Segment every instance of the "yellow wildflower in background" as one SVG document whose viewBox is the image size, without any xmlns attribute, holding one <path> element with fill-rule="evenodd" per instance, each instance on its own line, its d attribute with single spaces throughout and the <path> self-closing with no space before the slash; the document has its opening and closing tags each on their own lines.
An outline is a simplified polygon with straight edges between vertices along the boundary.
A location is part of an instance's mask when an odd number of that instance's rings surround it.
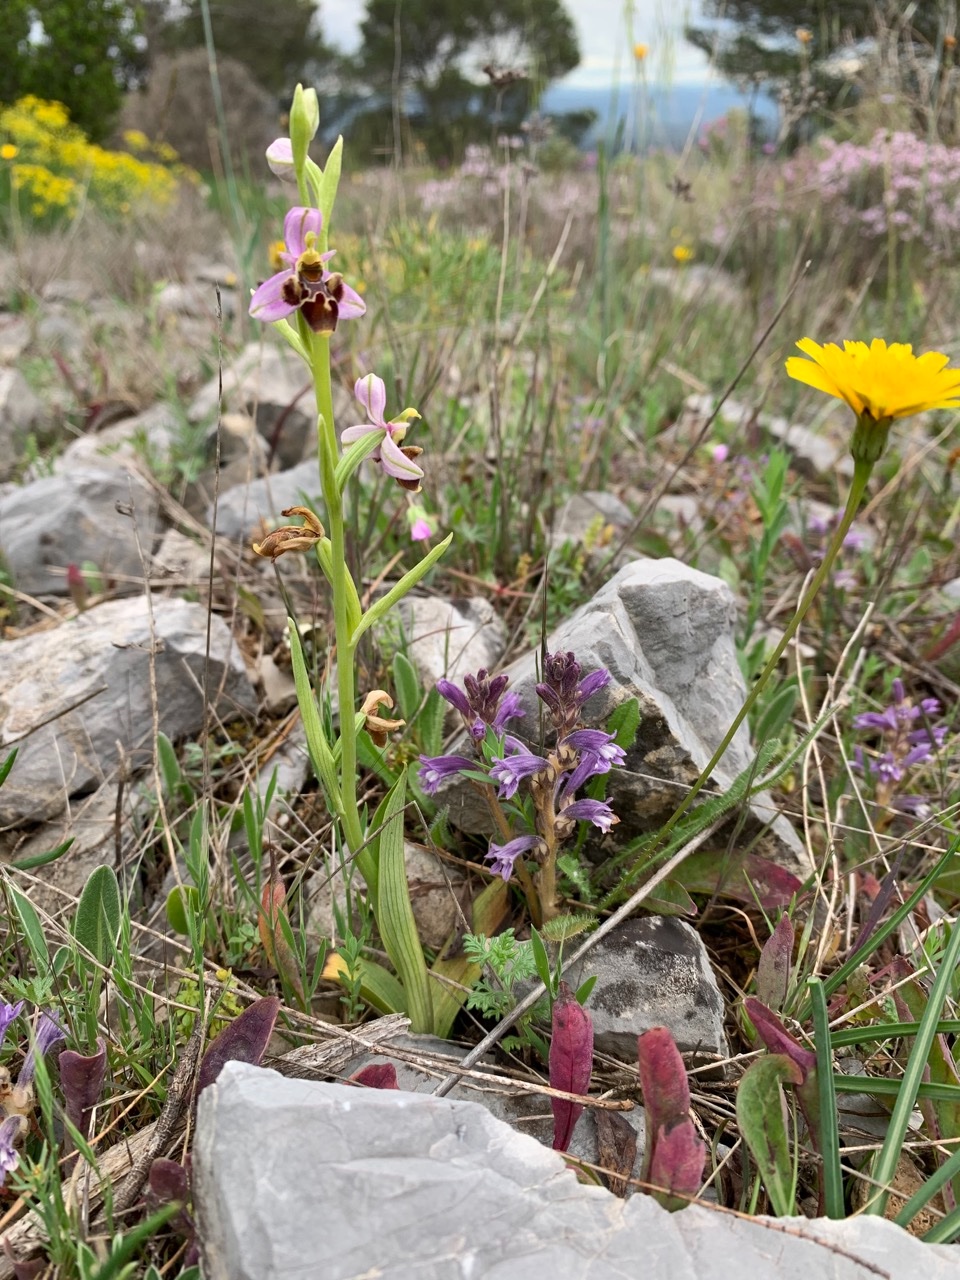
<svg viewBox="0 0 960 1280">
<path fill-rule="evenodd" d="M 633 47 L 633 54 L 637 62 L 642 62 L 647 56 L 649 52 L 649 46 L 643 43 L 636 43 Z"/>
<path fill-rule="evenodd" d="M 270 243 L 267 253 L 270 266 L 272 271 L 276 273 L 283 269 L 285 262 L 281 256 L 287 252 L 284 240 L 277 240 Z"/>
<path fill-rule="evenodd" d="M 8 143 L 0 146 L 0 159 L 7 161 L 13 160 L 18 153 L 18 148 L 13 144 Z"/>
<path fill-rule="evenodd" d="M 795 345 L 812 360 L 790 357 L 786 363 L 787 375 L 846 402 L 858 417 L 866 415 L 876 421 L 906 417 L 922 411 L 939 408 L 960 408 L 960 369 L 948 369 L 949 357 L 939 352 L 929 352 L 919 356 L 914 355 L 910 344 L 893 343 L 888 346 L 884 339 L 874 338 L 869 347 L 863 342 L 845 341 L 843 350 L 832 342 L 823 346 L 805 337 Z"/>
<path fill-rule="evenodd" d="M 676 244 L 672 250 L 672 256 L 677 263 L 683 264 L 693 260 L 695 253 L 692 247 L 682 244 Z"/>
<path fill-rule="evenodd" d="M 797 40 L 802 44 L 805 45 L 809 44 L 813 38 L 812 32 L 809 29 L 802 27 L 796 29 L 795 35 Z"/>
</svg>

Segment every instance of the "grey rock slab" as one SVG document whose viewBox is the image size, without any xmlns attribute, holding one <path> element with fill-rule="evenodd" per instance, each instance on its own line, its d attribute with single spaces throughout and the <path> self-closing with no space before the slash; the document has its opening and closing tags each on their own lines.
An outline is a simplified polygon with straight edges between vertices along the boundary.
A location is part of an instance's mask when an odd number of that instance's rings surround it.
<svg viewBox="0 0 960 1280">
<path fill-rule="evenodd" d="M 15 471 L 28 435 L 41 433 L 48 418 L 47 412 L 20 372 L 14 368 L 0 367 L 0 480 L 9 476 Z"/>
<path fill-rule="evenodd" d="M 19 359 L 30 344 L 31 336 L 31 325 L 27 316 L 17 312 L 0 312 L 0 364 L 13 364 Z"/>
<path fill-rule="evenodd" d="M 141 591 L 143 571 L 130 511 L 135 515 L 141 548 L 149 559 L 158 519 L 158 496 L 134 470 L 89 466 L 35 480 L 0 499 L 0 553 L 20 590 L 35 596 L 69 594 L 65 571 L 70 563 L 92 562 L 104 580 L 111 580 L 115 591 Z"/>
<path fill-rule="evenodd" d="M 0 792 L 0 823 L 19 824 L 39 821 L 61 812 L 69 797 L 89 793 L 108 779 L 122 751 L 135 771 L 146 766 L 151 757 L 154 732 L 150 690 L 150 663 L 154 663 L 160 727 L 172 740 L 199 731 L 204 724 L 203 686 L 206 662 L 207 610 L 203 605 L 173 598 L 153 600 L 153 636 L 145 597 L 105 602 L 50 630 L 11 640 L 0 646 L 0 751 L 17 746 L 18 760 Z M 215 614 L 210 620 L 210 650 L 207 674 L 217 716 L 226 721 L 255 710 L 256 700 L 244 664 L 226 624 Z"/>
<path fill-rule="evenodd" d="M 77 469 L 134 468 L 153 470 L 164 466 L 168 463 L 176 445 L 181 421 L 171 405 L 159 402 L 141 413 L 124 418 L 99 431 L 82 435 L 71 441 L 53 463 L 54 474 L 74 475 Z"/>
<path fill-rule="evenodd" d="M 257 342 L 248 345 L 223 371 L 223 409 L 248 414 L 255 419 L 258 431 L 267 441 L 276 442 L 275 457 L 281 467 L 293 467 L 306 456 L 317 452 L 317 418 L 312 382 L 304 362 L 289 347 Z M 203 386 L 187 409 L 190 421 L 215 423 L 220 392 L 219 383 L 216 377 Z M 334 385 L 334 405 L 338 430 L 363 420 L 363 412 L 343 389 Z"/>
<path fill-rule="evenodd" d="M 399 606 L 405 644 L 404 651 L 416 669 L 424 689 L 430 689 L 442 676 L 455 681 L 482 668 L 492 669 L 500 659 L 506 645 L 506 629 L 490 602 L 484 598 L 455 599 L 427 596 L 407 596 Z"/>
<path fill-rule="evenodd" d="M 317 460 L 308 460 L 290 469 L 234 486 L 221 492 L 216 510 L 216 534 L 232 540 L 246 539 L 256 534 L 264 524 L 269 528 L 283 523 L 282 510 L 295 505 L 311 504 L 319 499 L 320 484 Z M 214 513 L 212 503 L 207 512 L 208 524 L 213 527 Z"/>
<path fill-rule="evenodd" d="M 621 822 L 604 841 L 603 849 L 613 849 L 664 822 L 711 758 L 747 695 L 734 646 L 736 600 L 726 583 L 671 558 L 632 561 L 611 578 L 591 600 L 548 636 L 547 651 L 573 651 L 586 673 L 602 667 L 611 671 L 612 683 L 585 705 L 584 720 L 591 727 L 602 727 L 617 704 L 636 696 L 641 716 L 637 737 L 624 765 L 609 774 L 608 795 Z M 748 838 L 757 836 L 757 824 L 773 820 L 771 833 L 754 846 L 754 852 L 771 854 L 787 866 L 807 869 L 800 843 L 789 824 L 761 803 L 753 806 L 755 820 Z M 510 724 L 510 731 L 533 741 L 536 736 L 541 704 L 535 693 L 537 653 L 530 653 L 506 669 L 527 716 Z M 440 790 L 454 824 L 464 830 L 490 834 L 491 820 L 485 804 L 471 785 L 460 778 Z M 746 725 L 740 728 L 712 777 L 722 789 L 754 759 Z"/>
<path fill-rule="evenodd" d="M 627 920 L 598 942 L 581 961 L 565 970 L 564 978 L 575 988 L 592 975 L 598 976 L 587 1005 L 593 1020 L 596 1050 L 633 1065 L 637 1059 L 637 1036 L 654 1026 L 667 1026 L 682 1053 L 692 1056 L 693 1062 L 708 1063 L 729 1054 L 724 1028 L 724 1001 L 716 982 L 703 941 L 690 925 L 674 917 L 655 916 Z"/>
<path fill-rule="evenodd" d="M 694 1206 L 672 1216 L 644 1194 L 622 1201 L 600 1187 L 580 1185 L 561 1157 L 527 1135 L 516 1133 L 477 1104 L 402 1092 L 371 1090 L 292 1079 L 246 1064 L 230 1063 L 200 1097 L 193 1157 L 194 1197 L 206 1280 L 288 1280 L 309 1275 L 332 1280 L 570 1280 L 741 1280 L 746 1276 L 793 1280 L 828 1275 L 833 1280 L 876 1280 L 877 1272 L 894 1280 L 955 1280 L 958 1254 L 948 1246 L 925 1246 L 888 1221 L 862 1217 L 845 1221 L 744 1219 Z"/>
</svg>

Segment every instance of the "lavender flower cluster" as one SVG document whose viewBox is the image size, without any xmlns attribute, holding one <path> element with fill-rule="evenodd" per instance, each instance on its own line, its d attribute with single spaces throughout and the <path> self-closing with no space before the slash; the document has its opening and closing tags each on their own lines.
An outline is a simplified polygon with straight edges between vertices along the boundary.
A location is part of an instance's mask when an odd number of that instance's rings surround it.
<svg viewBox="0 0 960 1280">
<path fill-rule="evenodd" d="M 0 1187 L 4 1182 L 7 1174 L 17 1168 L 20 1159 L 15 1145 L 23 1138 L 29 1127 L 28 1117 L 32 1114 L 34 1101 L 33 1086 L 37 1058 L 45 1056 L 56 1044 L 65 1039 L 65 1033 L 55 1018 L 45 1012 L 40 1012 L 34 1038 L 26 1055 L 15 1083 L 11 1080 L 9 1070 L 0 1067 L 0 1109 L 4 1117 L 0 1123 Z M 0 1003 L 0 1047 L 4 1040 L 8 1029 L 21 1012 L 25 1002 L 21 1000 L 15 1004 Z"/>
<path fill-rule="evenodd" d="M 931 723 L 932 719 L 940 715 L 941 705 L 936 698 L 928 697 L 915 704 L 907 697 L 902 679 L 895 678 L 892 685 L 893 700 L 883 711 L 862 713 L 854 718 L 854 728 L 881 734 L 882 751 L 868 758 L 859 744 L 854 750 L 854 768 L 875 781 L 878 800 L 900 811 L 919 817 L 926 817 L 930 808 L 929 796 L 900 793 L 900 786 L 913 769 L 934 759 L 943 744 L 947 734 L 947 725 Z"/>
<path fill-rule="evenodd" d="M 571 652 L 547 654 L 543 678 L 535 690 L 548 711 L 555 736 L 555 746 L 544 755 L 536 754 L 506 728 L 525 714 L 516 693 L 507 689 L 509 678 L 503 674 L 491 678 L 486 670 L 465 678 L 463 691 L 446 679 L 437 682 L 437 691 L 457 710 L 478 753 L 476 757 L 454 754 L 435 757 L 420 756 L 420 782 L 425 792 L 435 794 L 446 779 L 458 775 L 474 776 L 479 769 L 496 788 L 498 799 L 512 800 L 525 783 L 534 799 L 535 832 L 519 835 L 503 844 L 491 843 L 486 858 L 494 872 L 509 880 L 519 857 L 529 854 L 539 863 L 556 856 L 556 847 L 571 835 L 578 822 L 587 822 L 607 833 L 618 820 L 606 801 L 575 797 L 578 790 L 593 778 L 623 764 L 626 755 L 610 733 L 581 726 L 581 712 L 587 700 L 610 682 L 610 673 L 603 668 L 582 677 L 582 668 Z"/>
<path fill-rule="evenodd" d="M 839 143 L 827 137 L 819 142 L 819 152 L 805 151 L 783 167 L 782 176 L 789 188 L 814 192 L 834 221 L 857 230 L 859 240 L 872 244 L 884 240 L 892 227 L 900 242 L 918 242 L 937 257 L 953 258 L 960 247 L 960 149 L 916 137 L 913 133 L 878 130 L 866 146 L 849 141 Z"/>
</svg>

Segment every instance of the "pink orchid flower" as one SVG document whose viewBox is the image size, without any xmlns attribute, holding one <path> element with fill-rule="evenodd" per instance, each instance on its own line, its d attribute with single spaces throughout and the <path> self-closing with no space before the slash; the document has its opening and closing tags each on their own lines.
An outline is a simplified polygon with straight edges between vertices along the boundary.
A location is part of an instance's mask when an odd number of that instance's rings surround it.
<svg viewBox="0 0 960 1280">
<path fill-rule="evenodd" d="M 395 420 L 385 421 L 386 391 L 384 381 L 373 373 L 356 380 L 354 395 L 368 413 L 368 423 L 347 428 L 340 434 L 343 445 L 351 444 L 372 432 L 385 432 L 384 438 L 370 456 L 389 475 L 393 477 L 405 488 L 412 492 L 419 492 L 424 473 L 414 460 L 422 451 L 415 447 L 401 445 L 412 419 L 420 419 L 420 413 L 408 407 Z"/>
<path fill-rule="evenodd" d="M 313 332 L 332 332 L 340 319 L 360 318 L 365 312 L 365 305 L 361 297 L 344 282 L 341 274 L 327 271 L 325 264 L 335 252 L 319 253 L 316 248 L 323 223 L 321 211 L 311 208 L 298 206 L 289 210 L 284 221 L 285 252 L 278 255 L 288 266 L 262 283 L 252 296 L 249 311 L 254 318 L 266 322 L 285 319 L 299 309 Z"/>
</svg>

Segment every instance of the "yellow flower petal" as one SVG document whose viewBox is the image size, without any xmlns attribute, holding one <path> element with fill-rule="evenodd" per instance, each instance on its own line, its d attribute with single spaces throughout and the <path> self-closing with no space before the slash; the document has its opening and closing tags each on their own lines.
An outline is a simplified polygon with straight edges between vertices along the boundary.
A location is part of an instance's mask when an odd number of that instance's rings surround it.
<svg viewBox="0 0 960 1280">
<path fill-rule="evenodd" d="M 846 402 L 858 417 L 864 416 L 878 422 L 909 416 L 915 413 L 938 408 L 960 408 L 960 370 L 948 368 L 949 357 L 936 351 L 914 356 L 911 344 L 895 343 L 888 345 L 884 339 L 874 338 L 869 346 L 860 341 L 844 341 L 843 349 L 831 343 L 822 346 L 808 337 L 795 344 L 810 360 L 790 357 L 786 363 L 787 375 Z"/>
</svg>

